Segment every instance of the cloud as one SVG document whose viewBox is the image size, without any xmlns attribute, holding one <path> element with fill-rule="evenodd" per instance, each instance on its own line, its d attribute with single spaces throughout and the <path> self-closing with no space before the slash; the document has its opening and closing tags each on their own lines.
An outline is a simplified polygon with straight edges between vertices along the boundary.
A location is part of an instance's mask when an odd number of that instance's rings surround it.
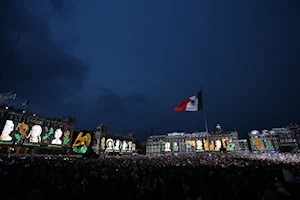
<svg viewBox="0 0 300 200">
<path fill-rule="evenodd" d="M 113 114 L 120 113 L 124 113 L 128 114 L 132 116 L 138 114 L 144 114 L 145 112 L 148 114 L 154 112 L 155 112 L 155 108 L 162 106 L 157 102 L 153 101 L 147 97 L 147 95 L 143 93 L 135 92 L 129 94 L 124 96 L 119 95 L 114 92 L 110 89 L 105 87 L 98 88 L 99 92 L 100 91 L 95 102 L 91 106 L 90 110 L 94 110 L 97 112 L 99 111 Z"/>
<path fill-rule="evenodd" d="M 54 10 L 54 11 L 58 13 L 60 17 L 65 17 L 70 15 L 68 15 L 70 12 L 77 13 L 77 11 L 72 3 L 74 3 L 74 1 L 72 2 L 69 0 L 49 0 L 49 1 L 52 6 Z"/>
<path fill-rule="evenodd" d="M 126 82 L 130 85 L 134 85 L 138 82 L 135 80 L 129 80 Z"/>
<path fill-rule="evenodd" d="M 100 89 L 100 93 L 95 103 L 95 106 L 96 110 L 104 112 L 114 113 L 118 113 L 123 112 L 126 110 L 127 106 L 123 100 L 122 97 L 114 93 L 114 92 L 107 88 L 104 87 Z"/>
<path fill-rule="evenodd" d="M 50 2 L 54 9 L 58 11 L 59 12 L 63 12 L 65 7 L 64 8 L 65 4 L 65 1 L 57 0 L 50 0 Z"/>
<path fill-rule="evenodd" d="M 142 93 L 131 93 L 127 98 L 128 100 L 133 102 L 138 103 L 146 102 L 148 99 L 146 95 Z"/>
<path fill-rule="evenodd" d="M 110 131 L 115 131 L 120 132 L 115 128 L 121 127 L 124 133 L 133 131 L 141 133 L 144 133 L 145 129 L 150 130 L 150 127 L 155 126 L 165 126 L 165 119 L 170 118 L 169 114 L 173 112 L 173 108 L 170 107 L 158 102 L 151 100 L 146 94 L 137 92 L 131 93 L 127 95 L 122 96 L 116 93 L 110 89 L 105 87 L 101 87 L 103 88 L 98 88 L 99 93 L 95 102 L 91 103 L 91 106 L 88 108 L 89 112 L 87 116 L 93 124 L 98 124 L 103 123 L 108 125 Z"/>
<path fill-rule="evenodd" d="M 33 14 L 20 3 L 23 1 L 6 1 L 1 4 L 0 13 L 0 49 L 1 69 L 3 73 L 3 77 L 1 81 L 1 92 L 12 91 L 18 93 L 18 98 L 24 100 L 31 99 L 33 104 L 40 108 L 45 106 L 56 105 L 55 107 L 66 106 L 65 101 L 66 98 L 73 95 L 82 89 L 87 78 L 89 67 L 87 63 L 67 52 L 68 47 L 63 43 L 58 43 L 51 38 L 51 31 L 46 20 Z M 64 12 L 64 7 L 57 1 L 51 1 L 60 12 Z M 17 44 L 15 43 L 20 33 L 20 38 Z M 12 50 L 13 54 L 9 56 Z"/>
</svg>

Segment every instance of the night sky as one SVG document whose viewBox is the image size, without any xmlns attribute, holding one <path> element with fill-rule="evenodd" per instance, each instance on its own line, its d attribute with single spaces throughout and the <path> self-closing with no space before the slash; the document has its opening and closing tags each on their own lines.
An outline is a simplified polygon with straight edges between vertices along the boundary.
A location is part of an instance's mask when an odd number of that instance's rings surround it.
<svg viewBox="0 0 300 200">
<path fill-rule="evenodd" d="M 134 131 L 139 139 L 144 139 L 153 127 L 154 134 L 164 134 L 175 131 L 205 131 L 203 112 L 174 112 L 172 108 L 183 100 L 194 95 L 202 88 L 209 130 L 214 130 L 217 121 L 221 123 L 223 129 L 228 131 L 237 129 L 244 138 L 248 130 L 259 129 L 267 129 L 291 122 L 300 122 L 299 92 L 300 58 L 300 2 L 296 0 L 238 0 L 234 1 L 212 0 L 144 0 L 126 1 L 74 0 L 2 0 L 0 6 L 0 55 L 2 79 L 0 83 L 0 92 L 17 92 L 17 99 L 11 104 L 18 108 L 23 100 L 31 100 L 30 110 L 44 117 L 61 117 L 70 115 L 77 118 L 76 130 L 92 129 L 99 123 L 108 124 L 108 130 L 123 133 Z M 18 44 L 14 45 L 19 34 L 21 34 Z"/>
</svg>

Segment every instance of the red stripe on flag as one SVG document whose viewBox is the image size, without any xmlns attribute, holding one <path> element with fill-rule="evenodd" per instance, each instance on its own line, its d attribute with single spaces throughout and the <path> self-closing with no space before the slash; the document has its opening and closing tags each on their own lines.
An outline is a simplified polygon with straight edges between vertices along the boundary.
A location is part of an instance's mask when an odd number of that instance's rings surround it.
<svg viewBox="0 0 300 200">
<path fill-rule="evenodd" d="M 186 109 L 187 105 L 191 100 L 192 99 L 187 99 L 185 100 L 179 104 L 179 105 L 174 107 L 174 111 L 182 111 Z"/>
</svg>

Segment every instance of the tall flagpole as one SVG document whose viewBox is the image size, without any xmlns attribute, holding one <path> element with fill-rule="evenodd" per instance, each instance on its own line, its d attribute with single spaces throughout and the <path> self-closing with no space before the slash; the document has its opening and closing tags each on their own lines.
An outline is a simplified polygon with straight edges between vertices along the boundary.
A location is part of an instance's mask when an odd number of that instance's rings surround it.
<svg viewBox="0 0 300 200">
<path fill-rule="evenodd" d="M 208 129 L 206 115 L 204 108 L 203 110 L 205 123 L 205 127 L 207 136 L 208 146 L 208 150 L 210 153 L 210 143 Z"/>
<path fill-rule="evenodd" d="M 208 133 L 208 129 L 206 115 L 204 108 L 203 110 L 204 115 L 205 125 L 206 133 Z"/>
<path fill-rule="evenodd" d="M 207 121 L 206 115 L 204 107 L 203 98 L 203 92 L 202 87 L 201 85 L 201 90 L 202 96 L 200 97 L 202 97 L 203 111 L 205 123 L 206 134 L 207 134 L 208 147 L 209 153 L 210 151 L 210 143 L 208 130 Z"/>
</svg>

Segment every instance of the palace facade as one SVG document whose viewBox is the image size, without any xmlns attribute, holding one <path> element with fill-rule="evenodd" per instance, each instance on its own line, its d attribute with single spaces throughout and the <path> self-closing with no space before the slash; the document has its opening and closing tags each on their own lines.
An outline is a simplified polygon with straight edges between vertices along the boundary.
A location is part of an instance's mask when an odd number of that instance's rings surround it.
<svg viewBox="0 0 300 200">
<path fill-rule="evenodd" d="M 92 146 L 92 148 L 96 154 L 131 154 L 136 152 L 136 138 L 134 133 L 131 133 L 127 135 L 124 135 L 116 133 L 107 132 L 107 127 L 102 124 L 98 126 L 97 126 L 94 134 L 95 142 Z"/>
<path fill-rule="evenodd" d="M 147 138 L 146 147 L 146 154 L 165 154 L 172 153 L 170 154 L 179 153 L 193 153 L 200 152 L 231 151 L 235 151 L 244 150 L 245 147 L 241 147 L 240 143 L 245 141 L 240 141 L 238 138 L 238 132 L 234 131 L 235 132 L 216 132 L 212 133 L 202 132 L 189 133 L 179 132 L 168 133 L 167 135 L 152 135 Z"/>
<path fill-rule="evenodd" d="M 300 143 L 299 141 L 300 135 L 299 126 L 293 125 L 295 126 L 288 126 L 280 128 L 274 128 L 269 131 L 270 130 L 264 130 L 260 132 L 256 130 L 251 131 L 249 134 L 249 138 L 252 151 L 259 153 L 264 152 L 276 151 L 281 152 L 298 152 L 300 147 Z"/>
<path fill-rule="evenodd" d="M 76 120 L 69 117 L 60 119 L 54 119 L 42 117 L 30 112 L 26 112 L 22 110 L 18 109 L 17 110 L 3 106 L 0 109 L 0 127 L 1 131 L 0 140 L 0 151 L 4 153 L 9 153 L 10 151 L 18 153 L 31 153 L 33 147 L 37 147 L 41 146 L 55 148 L 71 148 L 71 141 L 74 130 L 75 122 Z"/>
</svg>

